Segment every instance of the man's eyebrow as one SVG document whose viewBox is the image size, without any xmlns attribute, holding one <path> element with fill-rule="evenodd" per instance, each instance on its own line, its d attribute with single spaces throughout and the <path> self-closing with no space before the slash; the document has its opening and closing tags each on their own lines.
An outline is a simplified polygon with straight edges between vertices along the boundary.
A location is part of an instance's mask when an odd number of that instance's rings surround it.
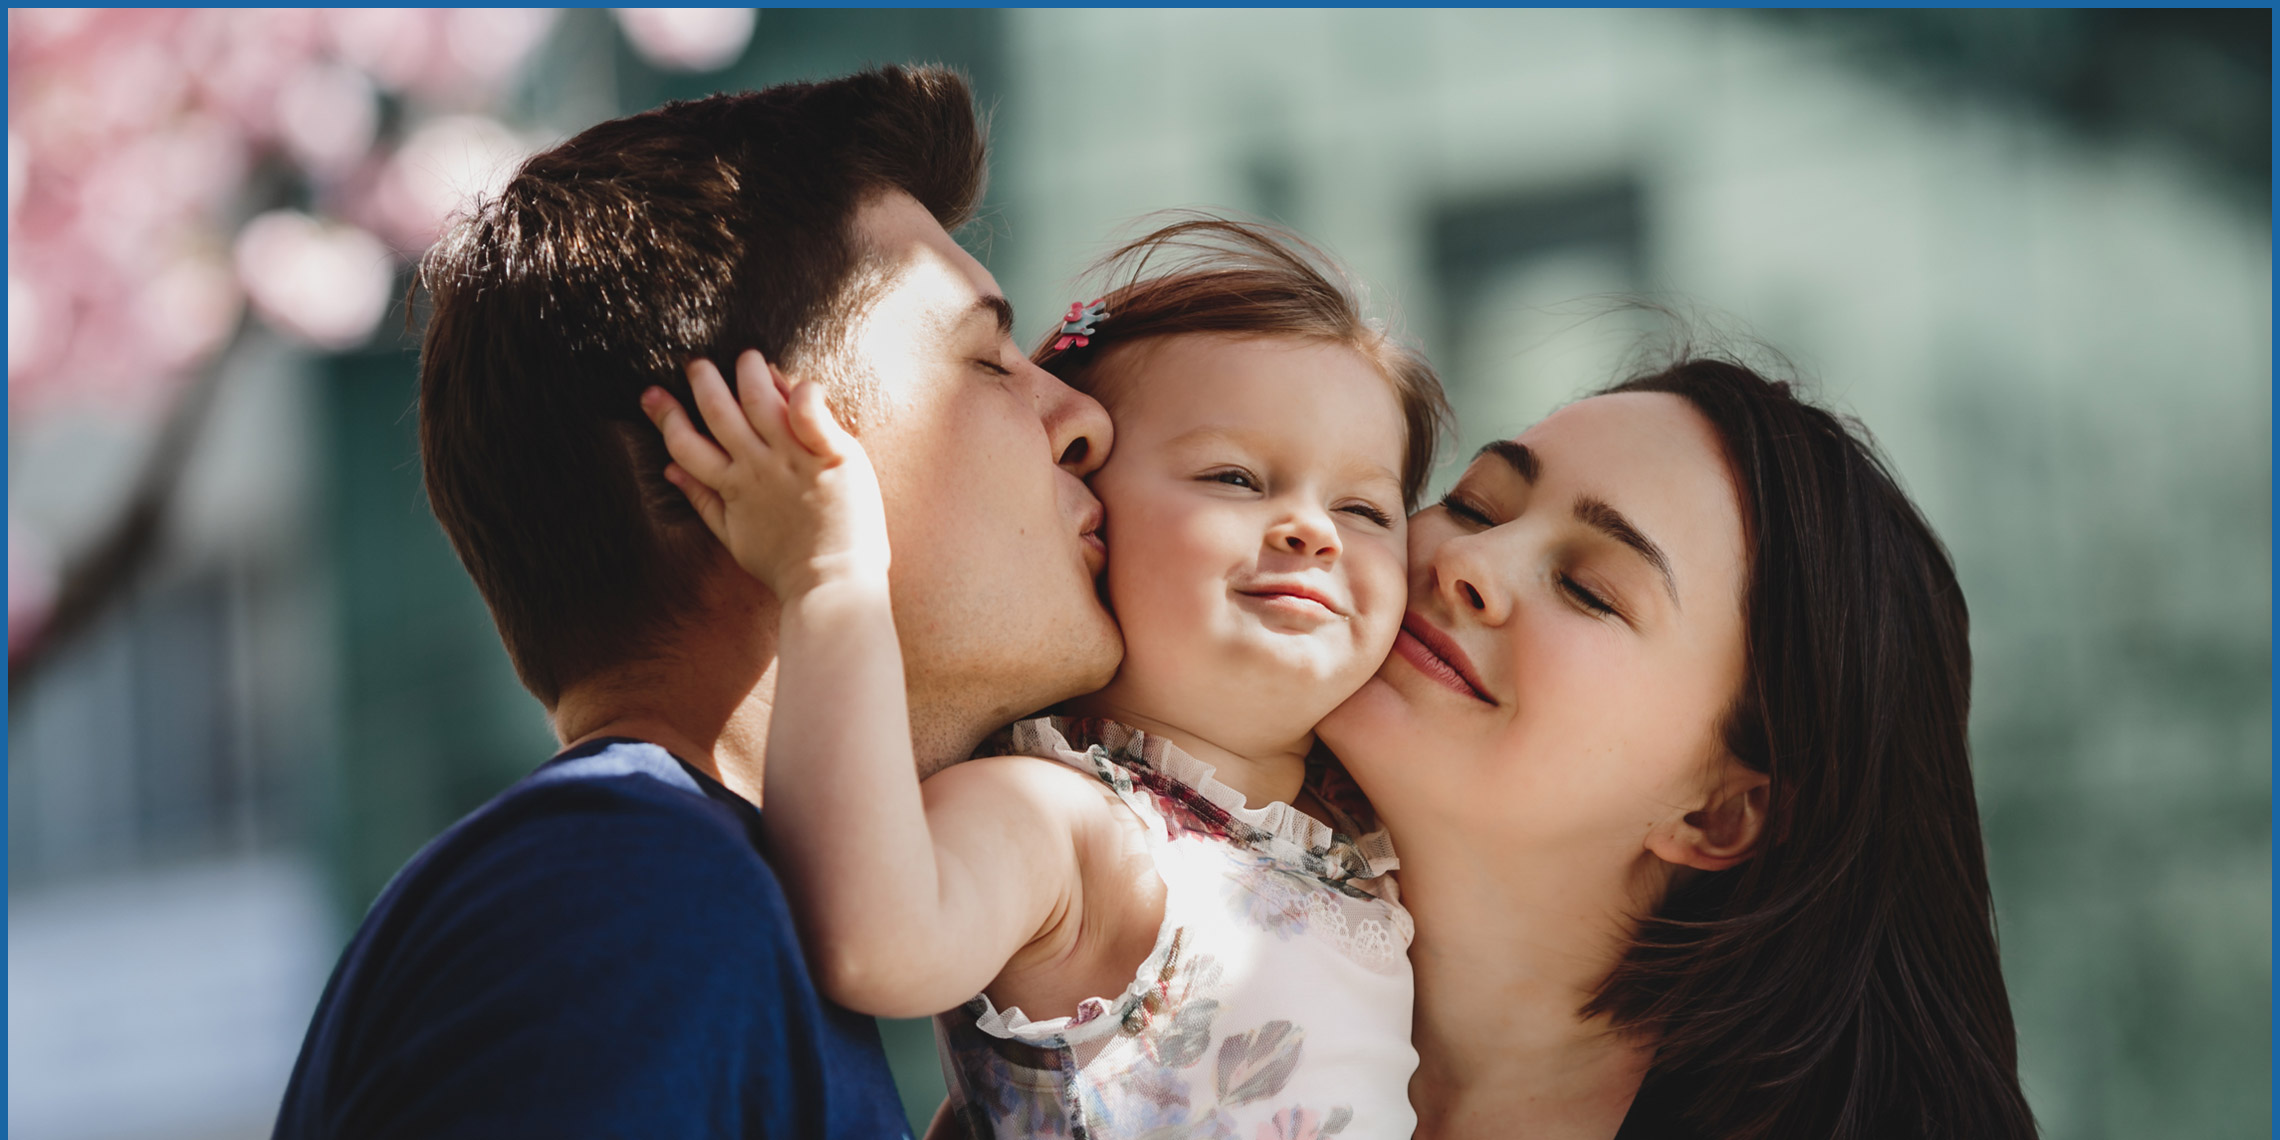
<svg viewBox="0 0 2280 1140">
<path fill-rule="evenodd" d="M 1673 572 L 1666 556 L 1660 547 L 1636 528 L 1624 515 L 1602 500 L 1587 495 L 1577 499 L 1573 510 L 1577 520 L 1605 534 L 1637 552 L 1661 574 L 1666 591 L 1676 606 L 1678 601 Z"/>
<path fill-rule="evenodd" d="M 999 334 L 1006 337 L 1012 336 L 1014 329 L 1014 312 L 1008 298 L 997 294 L 988 294 L 978 298 L 963 319 L 970 320 L 977 314 L 987 314 L 993 317 Z"/>
<path fill-rule="evenodd" d="M 1538 476 L 1539 466 L 1535 453 L 1527 446 L 1512 440 L 1497 440 L 1484 445 L 1476 454 L 1475 458 L 1492 455 L 1504 460 L 1524 483 L 1534 484 Z"/>
</svg>

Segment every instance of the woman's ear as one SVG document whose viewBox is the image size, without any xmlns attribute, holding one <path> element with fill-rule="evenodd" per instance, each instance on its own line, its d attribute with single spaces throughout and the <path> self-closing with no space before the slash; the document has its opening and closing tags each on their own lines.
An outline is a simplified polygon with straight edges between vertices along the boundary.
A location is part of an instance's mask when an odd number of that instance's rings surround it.
<svg viewBox="0 0 2280 1140">
<path fill-rule="evenodd" d="M 1719 777 L 1698 807 L 1656 825 L 1648 834 L 1646 848 L 1664 862 L 1705 871 L 1724 871 L 1753 856 L 1763 836 L 1767 806 L 1769 777 L 1725 756 L 1719 761 Z"/>
</svg>

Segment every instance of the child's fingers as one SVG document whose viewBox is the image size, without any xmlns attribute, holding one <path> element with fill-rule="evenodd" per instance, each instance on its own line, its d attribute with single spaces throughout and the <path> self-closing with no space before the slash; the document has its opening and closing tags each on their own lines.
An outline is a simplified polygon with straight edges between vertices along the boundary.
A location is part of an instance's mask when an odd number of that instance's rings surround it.
<svg viewBox="0 0 2280 1140">
<path fill-rule="evenodd" d="M 841 426 L 831 412 L 820 384 L 802 381 L 792 387 L 789 400 L 788 419 L 792 433 L 806 449 L 829 461 L 840 461 L 859 450 L 860 445 Z"/>
<path fill-rule="evenodd" d="M 643 392 L 640 402 L 644 411 L 659 430 L 674 461 L 699 483 L 710 485 L 724 481 L 731 458 L 719 445 L 699 431 L 677 399 L 660 387 L 651 387 Z"/>
<path fill-rule="evenodd" d="M 738 397 L 744 415 L 763 442 L 770 448 L 782 448 L 791 442 L 791 433 L 785 422 L 786 411 L 783 398 L 772 378 L 772 369 L 760 352 L 749 349 L 739 354 L 736 364 Z"/>
<path fill-rule="evenodd" d="M 700 357 L 690 362 L 685 369 L 698 413 L 721 447 L 733 459 L 754 459 L 766 453 L 767 445 L 748 420 L 745 412 L 716 367 L 710 360 Z M 693 467 L 692 473 L 702 474 Z"/>
<path fill-rule="evenodd" d="M 665 467 L 664 478 L 684 494 L 709 529 L 716 535 L 725 539 L 726 503 L 720 496 L 676 462 Z"/>
</svg>

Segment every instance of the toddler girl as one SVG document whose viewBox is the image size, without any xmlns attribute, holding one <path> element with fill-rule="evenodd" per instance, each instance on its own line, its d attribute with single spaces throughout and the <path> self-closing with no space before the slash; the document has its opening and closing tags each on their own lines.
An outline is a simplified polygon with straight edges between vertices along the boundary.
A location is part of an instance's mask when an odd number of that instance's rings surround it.
<svg viewBox="0 0 2280 1140">
<path fill-rule="evenodd" d="M 1373 327 L 1308 246 L 1259 226 L 1197 218 L 1162 228 L 1111 256 L 1125 284 L 1072 313 L 1035 360 L 1104 403 L 1115 425 L 1114 447 L 1091 483 L 1105 510 L 1106 598 L 1121 623 L 1127 652 L 1112 684 L 1058 716 L 1019 722 L 974 760 L 917 781 L 887 579 L 889 552 L 877 486 L 860 445 L 832 419 L 817 385 L 792 381 L 745 353 L 734 398 L 708 363 L 691 366 L 692 388 L 718 443 L 669 430 L 674 479 L 743 566 L 773 589 L 780 602 L 778 697 L 770 730 L 764 827 L 824 992 L 849 1008 L 884 1016 L 935 1014 L 956 1116 L 974 1137 L 1409 1137 L 1411 922 L 1396 897 L 1391 846 L 1313 735 L 1313 725 L 1376 672 L 1407 608 L 1405 518 L 1421 492 L 1448 409 L 1430 367 Z"/>
</svg>

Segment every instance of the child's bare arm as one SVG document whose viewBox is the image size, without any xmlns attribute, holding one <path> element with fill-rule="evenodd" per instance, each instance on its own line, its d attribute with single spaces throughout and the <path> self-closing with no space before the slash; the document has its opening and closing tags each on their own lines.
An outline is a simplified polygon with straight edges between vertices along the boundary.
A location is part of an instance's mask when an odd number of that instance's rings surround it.
<svg viewBox="0 0 2280 1140">
<path fill-rule="evenodd" d="M 817 385 L 787 381 L 753 351 L 737 360 L 738 394 L 733 395 L 709 361 L 689 366 L 693 396 L 715 439 L 705 439 L 671 397 L 653 388 L 642 400 L 676 461 L 667 471 L 742 567 L 771 588 L 779 601 L 778 680 L 766 754 L 764 834 L 799 921 L 819 985 L 841 1005 L 882 1016 L 912 1016 L 950 1008 L 979 992 L 1022 947 L 1075 910 L 1079 891 L 1072 817 L 1085 808 L 1066 786 L 1019 763 L 962 765 L 920 788 L 913 757 L 900 652 L 890 604 L 887 538 L 877 482 L 860 445 L 833 420 Z"/>
</svg>

